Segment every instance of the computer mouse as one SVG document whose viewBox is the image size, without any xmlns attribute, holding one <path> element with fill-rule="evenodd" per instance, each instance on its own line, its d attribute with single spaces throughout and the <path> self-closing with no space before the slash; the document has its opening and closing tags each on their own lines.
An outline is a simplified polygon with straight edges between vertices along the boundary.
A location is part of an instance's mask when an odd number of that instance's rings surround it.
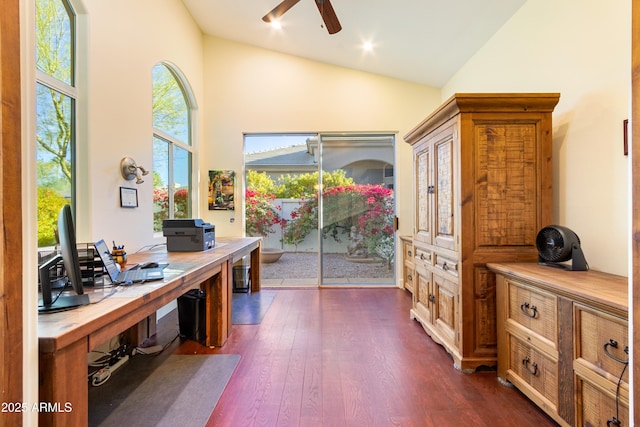
<svg viewBox="0 0 640 427">
<path fill-rule="evenodd" d="M 159 266 L 158 263 L 154 262 L 147 262 L 140 267 L 143 269 L 156 268 Z"/>
</svg>

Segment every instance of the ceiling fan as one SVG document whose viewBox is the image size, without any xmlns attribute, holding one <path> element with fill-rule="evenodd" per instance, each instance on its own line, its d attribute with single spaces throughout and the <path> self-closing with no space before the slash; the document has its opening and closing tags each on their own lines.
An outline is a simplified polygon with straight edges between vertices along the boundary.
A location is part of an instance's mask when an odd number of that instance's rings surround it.
<svg viewBox="0 0 640 427">
<path fill-rule="evenodd" d="M 342 29 L 341 25 L 333 8 L 329 0 L 314 0 L 323 20 L 325 26 L 330 35 L 338 32 Z M 279 19 L 283 14 L 300 1 L 301 0 L 284 0 L 262 18 L 263 21 L 268 22 Z"/>
</svg>

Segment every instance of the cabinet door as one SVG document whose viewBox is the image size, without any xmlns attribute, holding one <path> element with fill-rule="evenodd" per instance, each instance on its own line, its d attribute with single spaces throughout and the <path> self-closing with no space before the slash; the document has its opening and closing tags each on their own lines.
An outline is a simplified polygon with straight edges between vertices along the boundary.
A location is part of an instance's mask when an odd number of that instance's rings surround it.
<svg viewBox="0 0 640 427">
<path fill-rule="evenodd" d="M 439 247 L 454 250 L 456 249 L 454 211 L 455 196 L 454 169 L 454 141 L 452 127 L 449 131 L 441 134 L 439 139 L 434 142 L 433 150 L 434 164 L 434 198 L 435 196 L 433 211 L 435 225 L 434 232 L 434 244 Z"/>
<path fill-rule="evenodd" d="M 476 247 L 488 248 L 505 247 L 535 249 L 535 241 L 538 231 L 538 225 L 543 220 L 539 216 L 541 202 L 539 188 L 540 175 L 538 158 L 540 148 L 539 131 L 535 122 L 506 123 L 502 121 L 477 120 L 473 130 L 476 144 L 474 153 L 475 177 L 475 237 Z"/>
<path fill-rule="evenodd" d="M 459 312 L 458 303 L 458 288 L 457 284 L 445 276 L 437 274 L 433 274 L 433 317 L 433 321 L 441 336 L 447 340 L 452 345 L 457 348 L 458 347 L 457 332 L 458 328 L 457 324 Z"/>
<path fill-rule="evenodd" d="M 431 175 L 432 167 L 432 145 L 426 141 L 415 147 L 415 193 L 415 230 L 414 239 L 426 243 L 431 243 L 431 230 L 432 226 L 431 219 L 431 213 L 432 195 L 434 191 Z"/>
<path fill-rule="evenodd" d="M 432 276 L 431 272 L 424 269 L 416 267 L 415 272 L 414 307 L 422 321 L 429 323 L 433 323 L 432 308 L 434 297 L 433 293 Z"/>
</svg>

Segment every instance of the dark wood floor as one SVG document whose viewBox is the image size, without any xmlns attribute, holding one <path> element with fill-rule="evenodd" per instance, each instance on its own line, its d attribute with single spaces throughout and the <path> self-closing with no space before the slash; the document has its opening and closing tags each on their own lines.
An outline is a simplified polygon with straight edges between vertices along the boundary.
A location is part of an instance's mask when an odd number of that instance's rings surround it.
<svg viewBox="0 0 640 427">
<path fill-rule="evenodd" d="M 410 294 L 400 289 L 279 289 L 261 325 L 234 325 L 231 337 L 223 348 L 210 349 L 191 341 L 175 342 L 171 348 L 175 354 L 208 353 L 241 354 L 241 359 L 209 421 L 208 426 L 359 426 L 553 426 L 557 425 L 515 389 L 499 384 L 495 372 L 461 373 L 454 369 L 452 361 L 445 351 L 431 340 L 417 322 L 409 319 Z M 172 329 L 171 320 L 162 320 L 160 329 Z"/>
</svg>

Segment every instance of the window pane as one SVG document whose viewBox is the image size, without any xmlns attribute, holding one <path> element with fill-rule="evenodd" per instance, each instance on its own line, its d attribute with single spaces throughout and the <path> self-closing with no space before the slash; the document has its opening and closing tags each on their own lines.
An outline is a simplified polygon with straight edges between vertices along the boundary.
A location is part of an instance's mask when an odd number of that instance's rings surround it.
<svg viewBox="0 0 640 427">
<path fill-rule="evenodd" d="M 154 136 L 153 147 L 153 195 L 154 209 L 153 214 L 154 232 L 162 231 L 162 221 L 169 218 L 169 189 L 168 185 L 169 181 L 169 142 Z"/>
<path fill-rule="evenodd" d="M 174 218 L 188 218 L 191 216 L 190 197 L 190 191 L 191 187 L 190 183 L 191 155 L 187 150 L 180 148 L 174 145 L 174 157 L 173 161 L 174 165 L 174 185 L 175 189 L 174 198 Z"/>
<path fill-rule="evenodd" d="M 153 70 L 153 126 L 158 129 L 172 136 L 186 144 L 190 144 L 189 129 L 189 110 L 182 90 L 174 76 L 165 65 L 156 65 Z"/>
<path fill-rule="evenodd" d="M 73 168 L 72 163 L 73 99 L 41 84 L 37 84 L 36 91 L 37 186 L 38 190 L 38 246 L 50 246 L 55 244 L 54 228 L 57 223 L 57 217 L 61 207 L 72 199 Z"/>
<path fill-rule="evenodd" d="M 73 66 L 73 45 L 72 41 L 73 15 L 71 11 L 65 7 L 65 3 L 59 0 L 36 0 L 36 63 L 37 69 L 70 85 L 74 85 Z"/>
</svg>

